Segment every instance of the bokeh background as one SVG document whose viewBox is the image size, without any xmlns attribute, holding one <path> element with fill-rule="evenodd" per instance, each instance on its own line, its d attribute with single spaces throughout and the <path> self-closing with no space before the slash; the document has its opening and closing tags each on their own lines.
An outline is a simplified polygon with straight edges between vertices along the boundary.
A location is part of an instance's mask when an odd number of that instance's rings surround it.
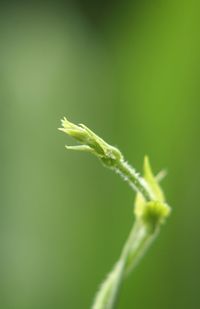
<svg viewBox="0 0 200 309">
<path fill-rule="evenodd" d="M 102 168 L 97 160 L 88 154 L 67 152 L 63 145 L 73 143 L 68 137 L 58 131 L 61 117 L 66 116 L 73 122 L 86 124 L 109 142 L 119 147 L 129 162 L 141 172 L 144 154 L 149 154 L 155 173 L 164 167 L 168 169 L 168 177 L 162 182 L 169 202 L 173 209 L 172 216 L 143 261 L 125 283 L 119 301 L 119 308 L 127 309 L 138 308 L 145 309 L 200 308 L 200 218 L 199 186 L 200 128 L 199 116 L 200 110 L 200 47 L 199 42 L 200 20 L 200 5 L 198 0 L 123 1 L 78 0 L 65 2 L 1 2 L 0 19 L 0 215 L 0 309 L 86 309 L 90 307 L 97 288 L 118 257 L 132 224 L 133 218 L 132 212 L 134 196 L 126 184 L 108 170 Z"/>
</svg>

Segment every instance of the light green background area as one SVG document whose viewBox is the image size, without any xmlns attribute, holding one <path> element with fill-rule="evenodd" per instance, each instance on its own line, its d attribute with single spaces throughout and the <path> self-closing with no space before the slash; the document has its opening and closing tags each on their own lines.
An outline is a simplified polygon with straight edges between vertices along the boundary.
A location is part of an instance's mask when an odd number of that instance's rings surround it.
<svg viewBox="0 0 200 309">
<path fill-rule="evenodd" d="M 19 5 L 2 8 L 0 24 L 0 201 L 0 309 L 85 309 L 90 307 L 97 288 L 116 260 L 132 225 L 134 195 L 125 183 L 118 177 L 102 167 L 97 160 L 88 154 L 71 152 L 64 149 L 64 144 L 73 144 L 72 140 L 57 130 L 64 115 L 76 123 L 83 122 L 110 143 L 119 147 L 128 161 L 141 172 L 144 154 L 149 154 L 155 173 L 166 167 L 169 176 L 162 182 L 168 202 L 173 208 L 172 214 L 159 237 L 142 262 L 124 284 L 119 301 L 119 308 L 127 309 L 138 308 L 144 309 L 199 308 L 200 304 L 199 288 L 200 284 L 200 223 L 199 183 L 200 167 L 199 118 L 200 106 L 199 75 L 200 71 L 199 24 L 200 4 L 194 0 L 189 1 L 171 0 L 133 5 L 133 2 L 118 4 L 105 21 L 97 29 L 75 8 L 62 9 L 51 6 L 32 6 Z"/>
</svg>

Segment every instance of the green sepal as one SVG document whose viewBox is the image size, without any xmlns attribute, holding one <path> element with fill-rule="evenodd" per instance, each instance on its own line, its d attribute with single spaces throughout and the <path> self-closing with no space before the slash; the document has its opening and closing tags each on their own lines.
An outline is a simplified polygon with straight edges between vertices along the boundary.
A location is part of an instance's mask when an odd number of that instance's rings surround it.
<svg viewBox="0 0 200 309">
<path fill-rule="evenodd" d="M 148 229 L 150 233 L 153 233 L 156 229 L 158 227 L 165 222 L 165 220 L 169 215 L 171 211 L 170 207 L 165 203 L 164 202 L 156 201 L 151 201 L 146 203 L 142 214 L 140 219 L 142 220 Z"/>
<path fill-rule="evenodd" d="M 149 186 L 150 186 L 151 190 L 153 193 L 155 199 L 159 201 L 164 202 L 165 200 L 164 194 L 161 188 L 161 187 L 156 179 L 156 178 L 153 173 L 152 170 L 149 160 L 150 159 L 146 156 L 145 155 L 144 162 L 144 178 Z"/>
<path fill-rule="evenodd" d="M 152 171 L 149 160 L 147 156 L 145 156 L 144 161 L 144 168 L 143 166 L 144 172 L 144 179 L 152 193 L 153 199 L 153 201 L 165 205 L 165 199 L 164 194 L 157 180 Z M 145 200 L 141 193 L 137 193 L 135 203 L 134 212 L 137 218 L 141 218 L 145 212 L 148 203 Z"/>
</svg>

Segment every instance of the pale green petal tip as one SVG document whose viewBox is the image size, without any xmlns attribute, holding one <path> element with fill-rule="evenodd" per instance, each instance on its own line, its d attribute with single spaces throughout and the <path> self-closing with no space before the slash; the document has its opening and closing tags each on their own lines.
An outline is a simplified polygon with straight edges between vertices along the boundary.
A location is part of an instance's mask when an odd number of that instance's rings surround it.
<svg viewBox="0 0 200 309">
<path fill-rule="evenodd" d="M 93 149 L 86 145 L 81 145 L 71 146 L 67 146 L 66 144 L 65 148 L 69 150 L 82 151 L 88 152 L 92 152 L 93 154 Z"/>
<path fill-rule="evenodd" d="M 158 183 L 159 183 L 167 176 L 168 172 L 166 169 L 164 169 L 160 171 L 155 177 L 155 178 L 157 182 Z"/>
</svg>

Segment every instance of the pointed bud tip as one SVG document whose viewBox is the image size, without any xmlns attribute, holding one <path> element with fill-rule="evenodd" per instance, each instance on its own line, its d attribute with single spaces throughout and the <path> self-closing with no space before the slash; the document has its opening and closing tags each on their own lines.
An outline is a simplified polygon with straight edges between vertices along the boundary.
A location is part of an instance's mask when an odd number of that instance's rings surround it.
<svg viewBox="0 0 200 309">
<path fill-rule="evenodd" d="M 63 131 L 63 133 L 65 129 L 63 128 L 58 128 L 59 131 Z"/>
</svg>

